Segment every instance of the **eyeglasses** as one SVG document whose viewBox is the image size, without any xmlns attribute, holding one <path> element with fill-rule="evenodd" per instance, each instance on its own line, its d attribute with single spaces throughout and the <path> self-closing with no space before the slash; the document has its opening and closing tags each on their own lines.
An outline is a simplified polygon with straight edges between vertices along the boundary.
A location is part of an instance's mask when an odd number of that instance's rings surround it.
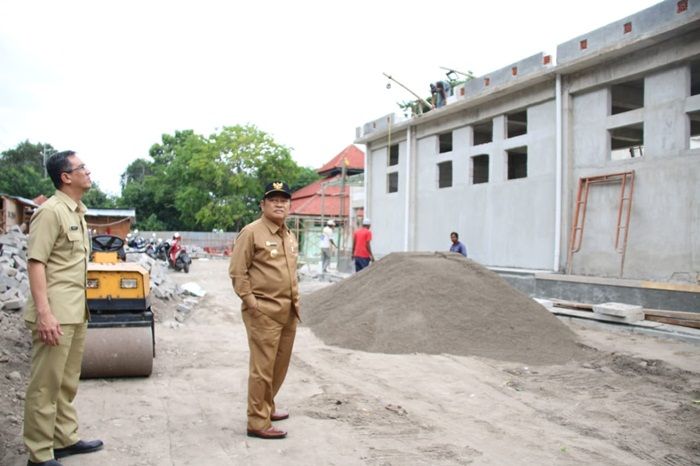
<svg viewBox="0 0 700 466">
<path fill-rule="evenodd" d="M 83 163 L 76 167 L 68 170 L 63 170 L 64 173 L 71 173 L 75 171 L 85 171 L 86 169 L 86 165 Z"/>
</svg>

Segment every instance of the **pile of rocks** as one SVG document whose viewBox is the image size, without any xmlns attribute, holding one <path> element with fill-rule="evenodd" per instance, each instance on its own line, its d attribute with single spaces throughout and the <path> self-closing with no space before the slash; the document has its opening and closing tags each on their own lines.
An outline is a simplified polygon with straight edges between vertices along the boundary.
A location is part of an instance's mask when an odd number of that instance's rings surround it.
<svg viewBox="0 0 700 466">
<path fill-rule="evenodd" d="M 177 296 L 184 294 L 184 292 L 173 280 L 168 277 L 167 270 L 167 263 L 153 259 L 143 252 L 138 254 L 131 254 L 127 256 L 127 260 L 136 262 L 149 272 L 150 276 L 150 280 L 151 292 L 154 297 L 163 300 L 170 300 Z"/>
<path fill-rule="evenodd" d="M 21 232 L 18 226 L 12 226 L 9 232 L 0 236 L 0 309 L 10 311 L 20 311 L 26 303 L 29 292 L 29 284 L 27 271 L 26 252 L 27 236 Z"/>
<path fill-rule="evenodd" d="M 31 337 L 24 324 L 22 312 L 29 294 L 29 286 L 26 262 L 26 248 L 27 238 L 18 227 L 14 226 L 6 234 L 0 235 L 0 384 L 1 388 L 0 393 L 0 464 L 11 464 L 6 462 L 7 454 L 22 454 L 20 438 L 23 403 L 27 379 L 29 375 L 29 357 L 31 350 Z"/>
<path fill-rule="evenodd" d="M 161 301 L 172 301 L 176 306 L 159 306 L 156 302 L 153 309 L 156 321 L 163 322 L 175 321 L 181 323 L 188 318 L 199 302 L 197 298 L 205 296 L 197 291 L 195 286 L 195 290 L 191 290 L 188 286 L 180 286 L 171 279 L 168 272 L 168 266 L 166 262 L 153 259 L 144 253 L 127 255 L 128 260 L 136 262 L 149 272 L 150 278 L 151 296 Z"/>
</svg>

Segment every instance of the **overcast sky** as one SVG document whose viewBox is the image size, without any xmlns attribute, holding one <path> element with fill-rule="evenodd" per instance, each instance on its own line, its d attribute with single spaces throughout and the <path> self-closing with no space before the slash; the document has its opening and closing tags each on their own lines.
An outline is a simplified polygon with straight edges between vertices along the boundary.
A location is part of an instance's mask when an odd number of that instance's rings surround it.
<svg viewBox="0 0 700 466">
<path fill-rule="evenodd" d="M 395 103 L 412 98 L 396 84 L 388 91 L 382 72 L 388 72 L 424 97 L 429 95 L 429 82 L 444 78 L 443 66 L 482 75 L 539 52 L 555 54 L 558 44 L 658 3 L 641 0 L 589 0 L 585 2 L 507 0 L 483 2 L 460 0 L 420 2 L 366 0 L 313 2 L 283 0 L 246 2 L 201 0 L 195 1 L 123 1 L 119 2 L 0 0 L 0 152 L 14 147 L 22 141 L 51 143 L 57 150 L 72 149 L 86 162 L 102 189 L 118 195 L 120 175 L 135 158 L 148 158 L 148 149 L 166 133 L 188 129 L 207 136 L 221 127 L 250 123 L 273 136 L 277 142 L 291 148 L 294 159 L 301 165 L 317 168 L 354 141 L 356 127 L 399 109 Z"/>
</svg>

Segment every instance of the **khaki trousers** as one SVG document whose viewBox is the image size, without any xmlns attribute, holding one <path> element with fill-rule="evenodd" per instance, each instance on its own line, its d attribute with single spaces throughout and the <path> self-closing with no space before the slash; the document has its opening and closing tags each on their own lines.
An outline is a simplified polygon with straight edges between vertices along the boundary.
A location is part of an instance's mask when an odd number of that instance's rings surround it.
<svg viewBox="0 0 700 466">
<path fill-rule="evenodd" d="M 264 430 L 271 426 L 270 416 L 275 410 L 275 397 L 285 379 L 291 357 L 296 332 L 297 320 L 295 315 L 290 311 L 288 320 L 284 325 L 255 310 L 244 310 L 242 314 L 247 333 L 250 352 L 248 388 L 247 429 Z"/>
<path fill-rule="evenodd" d="M 32 332 L 33 346 L 32 350 L 31 373 L 25 400 L 24 427 L 24 441 L 29 451 L 31 462 L 44 462 L 54 458 L 53 449 L 67 447 L 79 441 L 77 412 L 72 404 L 77 392 L 87 327 L 87 323 L 71 325 L 65 324 L 61 326 L 63 333 L 59 340 L 59 346 L 46 346 L 41 340 L 34 323 L 26 323 Z"/>
</svg>

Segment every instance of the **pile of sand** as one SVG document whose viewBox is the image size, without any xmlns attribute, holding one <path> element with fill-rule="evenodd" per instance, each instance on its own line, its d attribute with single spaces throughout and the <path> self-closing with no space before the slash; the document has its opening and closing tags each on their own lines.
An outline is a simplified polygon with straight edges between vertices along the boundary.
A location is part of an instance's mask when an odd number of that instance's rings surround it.
<svg viewBox="0 0 700 466">
<path fill-rule="evenodd" d="M 579 350 L 574 333 L 543 307 L 508 284 L 495 273 L 472 261 L 456 254 L 434 253 L 393 253 L 352 277 L 304 297 L 302 304 L 302 320 L 327 344 L 371 352 L 447 354 L 485 357 L 493 359 L 539 365 L 564 363 L 576 355 Z"/>
</svg>

